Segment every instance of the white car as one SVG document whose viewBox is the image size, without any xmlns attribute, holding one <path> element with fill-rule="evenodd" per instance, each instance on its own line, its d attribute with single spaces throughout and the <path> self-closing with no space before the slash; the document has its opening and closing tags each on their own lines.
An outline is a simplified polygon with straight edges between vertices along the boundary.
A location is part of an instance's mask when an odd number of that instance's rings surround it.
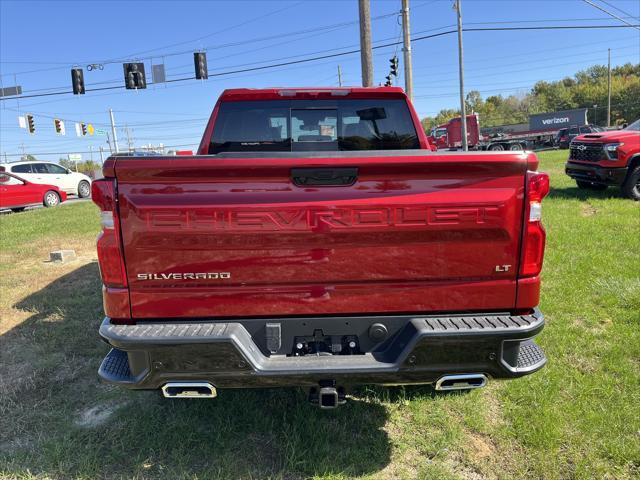
<svg viewBox="0 0 640 480">
<path fill-rule="evenodd" d="M 26 180 L 33 183 L 54 185 L 66 193 L 72 195 L 76 195 L 81 198 L 86 198 L 90 196 L 91 192 L 91 178 L 81 173 L 75 172 L 54 163 L 33 161 L 4 164 L 0 165 L 0 169 L 8 172 L 13 173 Z"/>
</svg>

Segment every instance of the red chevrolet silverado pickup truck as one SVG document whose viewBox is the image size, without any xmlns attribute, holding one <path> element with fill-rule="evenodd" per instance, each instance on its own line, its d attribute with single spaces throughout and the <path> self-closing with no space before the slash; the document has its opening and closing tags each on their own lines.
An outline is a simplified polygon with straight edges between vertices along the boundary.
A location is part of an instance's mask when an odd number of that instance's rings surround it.
<svg viewBox="0 0 640 480">
<path fill-rule="evenodd" d="M 640 200 L 640 118 L 624 129 L 580 135 L 570 143 L 570 155 L 565 167 L 565 173 L 575 180 L 580 189 L 604 190 L 609 186 L 620 186 L 624 194 L 633 200 Z"/>
<path fill-rule="evenodd" d="M 483 387 L 489 378 L 516 378 L 539 370 L 547 360 L 533 338 L 542 330 L 544 321 L 538 306 L 545 237 L 539 205 L 549 189 L 548 175 L 537 172 L 538 159 L 529 152 L 432 152 L 413 107 L 399 87 L 377 88 L 226 90 L 217 101 L 195 156 L 113 156 L 104 165 L 104 179 L 93 182 L 93 199 L 101 211 L 103 229 L 97 243 L 106 317 L 100 328 L 100 336 L 113 347 L 98 371 L 104 381 L 135 389 L 161 389 L 165 397 L 214 397 L 219 388 L 301 386 L 310 388 L 310 401 L 328 409 L 344 402 L 345 389 L 356 384 L 434 384 L 437 391 Z"/>
</svg>

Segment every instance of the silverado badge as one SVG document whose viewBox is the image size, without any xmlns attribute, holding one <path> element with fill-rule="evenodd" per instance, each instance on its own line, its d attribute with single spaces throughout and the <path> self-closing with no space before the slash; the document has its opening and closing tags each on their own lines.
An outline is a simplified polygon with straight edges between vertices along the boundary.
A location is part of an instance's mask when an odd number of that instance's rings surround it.
<svg viewBox="0 0 640 480">
<path fill-rule="evenodd" d="M 219 279 L 230 279 L 231 275 L 230 272 L 208 272 L 204 273 L 186 272 L 182 272 L 178 273 L 141 273 L 137 274 L 137 280 L 196 280 Z"/>
</svg>

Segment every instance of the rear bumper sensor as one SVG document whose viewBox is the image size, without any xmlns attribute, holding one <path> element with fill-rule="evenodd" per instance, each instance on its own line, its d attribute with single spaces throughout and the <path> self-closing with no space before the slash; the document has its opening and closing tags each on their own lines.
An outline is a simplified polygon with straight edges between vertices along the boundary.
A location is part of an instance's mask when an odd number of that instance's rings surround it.
<svg viewBox="0 0 640 480">
<path fill-rule="evenodd" d="M 282 386 L 313 386 L 329 378 L 343 384 L 391 384 L 434 383 L 445 376 L 476 375 L 465 388 L 478 388 L 481 378 L 515 378 L 541 369 L 546 361 L 544 354 L 532 339 L 544 326 L 543 315 L 537 310 L 530 315 L 464 315 L 452 317 L 421 316 L 367 317 L 349 318 L 349 325 L 358 325 L 348 337 L 360 340 L 358 352 L 315 349 L 312 354 L 302 355 L 269 353 L 282 345 L 282 352 L 295 351 L 294 339 L 306 338 L 306 329 L 313 319 L 302 319 L 263 320 L 262 328 L 244 323 L 255 321 L 182 323 L 172 321 L 126 325 L 115 325 L 105 318 L 99 333 L 113 348 L 102 363 L 99 373 L 103 380 L 132 388 L 159 388 L 170 382 L 209 382 L 219 388 Z M 389 333 L 378 344 L 367 342 L 370 331 L 371 326 L 388 325 Z M 322 338 L 334 338 L 347 333 L 326 328 Z M 444 390 L 457 382 L 443 382 Z M 268 342 L 269 350 L 259 345 L 262 341 Z M 255 332 L 267 332 L 266 340 Z M 296 326 L 287 325 L 291 320 Z"/>
</svg>

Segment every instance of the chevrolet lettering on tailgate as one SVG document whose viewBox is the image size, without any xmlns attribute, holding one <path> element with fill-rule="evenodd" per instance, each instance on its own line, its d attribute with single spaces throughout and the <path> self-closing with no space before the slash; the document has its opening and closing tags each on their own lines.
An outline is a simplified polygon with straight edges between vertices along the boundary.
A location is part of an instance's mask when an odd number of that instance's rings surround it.
<svg viewBox="0 0 640 480">
<path fill-rule="evenodd" d="M 237 210 L 201 212 L 195 211 L 150 211 L 145 214 L 146 222 L 150 229 L 208 230 L 241 231 L 254 230 L 292 231 L 311 230 L 324 228 L 335 229 L 390 227 L 417 227 L 447 225 L 500 225 L 503 220 L 500 214 L 502 205 L 492 205 L 474 206 L 454 207 L 429 207 L 425 206 L 407 207 L 368 207 L 340 208 L 329 210 L 302 209 L 282 212 Z"/>
</svg>

